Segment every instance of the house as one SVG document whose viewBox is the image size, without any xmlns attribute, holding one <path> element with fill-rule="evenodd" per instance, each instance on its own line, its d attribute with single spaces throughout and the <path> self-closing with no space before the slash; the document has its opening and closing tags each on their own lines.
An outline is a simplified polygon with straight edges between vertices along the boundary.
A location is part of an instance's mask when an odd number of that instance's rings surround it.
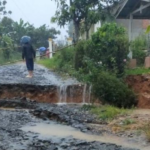
<svg viewBox="0 0 150 150">
<path fill-rule="evenodd" d="M 118 25 L 121 25 L 126 28 L 127 32 L 128 32 L 129 38 L 130 41 L 135 39 L 138 36 L 145 31 L 148 26 L 149 24 L 150 26 L 150 0 L 122 0 L 117 4 L 119 5 L 113 6 L 111 11 L 114 16 L 115 16 L 115 20 Z M 95 32 L 96 32 L 98 27 L 102 27 L 101 26 L 100 20 L 98 23 L 92 26 L 89 32 L 89 35 L 91 35 Z M 84 33 L 80 38 L 83 39 L 87 38 L 86 37 Z"/>
<path fill-rule="evenodd" d="M 92 25 L 89 31 L 89 37 L 91 37 L 91 35 L 97 31 L 99 27 L 100 29 L 101 25 L 101 21 L 97 22 L 97 23 Z M 86 33 L 82 33 L 84 34 L 81 34 L 79 39 L 86 39 Z"/>
</svg>

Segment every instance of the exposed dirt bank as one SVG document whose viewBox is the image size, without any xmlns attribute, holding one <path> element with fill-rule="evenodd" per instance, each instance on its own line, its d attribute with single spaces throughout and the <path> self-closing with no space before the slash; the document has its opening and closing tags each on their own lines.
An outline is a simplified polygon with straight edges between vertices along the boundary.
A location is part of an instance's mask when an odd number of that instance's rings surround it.
<svg viewBox="0 0 150 150">
<path fill-rule="evenodd" d="M 138 108 L 143 108 L 150 109 L 150 75 L 131 75 L 127 77 L 126 80 L 126 81 L 129 86 L 130 87 L 134 90 L 137 95 L 138 101 Z"/>
</svg>

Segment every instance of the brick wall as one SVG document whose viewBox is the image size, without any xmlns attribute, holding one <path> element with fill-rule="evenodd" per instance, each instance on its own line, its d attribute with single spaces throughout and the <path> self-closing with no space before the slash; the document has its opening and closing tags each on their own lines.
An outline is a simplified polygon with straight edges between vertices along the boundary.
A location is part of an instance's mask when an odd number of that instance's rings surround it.
<svg viewBox="0 0 150 150">
<path fill-rule="evenodd" d="M 150 24 L 150 20 L 144 20 L 143 19 L 142 24 L 143 29 L 147 29 L 147 28 Z"/>
</svg>

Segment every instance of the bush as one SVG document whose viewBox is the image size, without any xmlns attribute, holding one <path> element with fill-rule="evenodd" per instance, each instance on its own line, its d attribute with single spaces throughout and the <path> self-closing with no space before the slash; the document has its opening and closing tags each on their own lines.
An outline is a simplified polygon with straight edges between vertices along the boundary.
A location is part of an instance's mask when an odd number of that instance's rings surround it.
<svg viewBox="0 0 150 150">
<path fill-rule="evenodd" d="M 135 105 L 136 105 L 136 98 L 133 92 L 133 91 L 130 90 L 127 85 L 126 85 L 114 76 L 111 75 L 105 72 L 100 72 L 102 73 L 98 73 L 97 76 L 94 76 L 92 81 L 93 87 L 93 94 L 100 100 L 105 103 L 106 103 L 119 107 L 131 107 Z"/>
<path fill-rule="evenodd" d="M 145 35 L 141 35 L 135 39 L 131 44 L 131 48 L 133 53 L 133 58 L 137 59 L 137 64 L 139 65 L 143 65 L 144 64 L 144 60 L 146 56 L 146 53 L 143 51 L 147 49 L 147 40 Z"/>
<path fill-rule="evenodd" d="M 54 58 L 56 59 L 54 60 L 58 62 L 57 63 L 56 69 L 63 72 L 71 72 L 69 71 L 73 68 L 74 62 L 74 54 L 75 52 L 74 47 L 68 47 L 70 48 L 65 48 L 58 52 Z"/>
<path fill-rule="evenodd" d="M 87 66 L 86 62 L 85 62 L 87 57 L 90 58 L 92 57 L 90 56 L 91 52 L 92 50 L 93 52 L 94 46 L 91 40 L 86 40 L 88 41 L 81 40 L 83 41 L 79 41 L 76 46 L 75 49 L 75 60 L 74 64 L 75 63 L 74 65 L 76 70 L 78 70 L 82 68 L 84 68 L 84 70 Z"/>
<path fill-rule="evenodd" d="M 38 63 L 43 65 L 50 69 L 52 69 L 56 71 L 61 72 L 70 73 L 68 72 L 72 71 L 74 62 L 74 54 L 75 52 L 74 47 L 67 47 L 69 48 L 65 48 L 57 52 L 52 59 L 43 59 L 38 61 Z"/>
<path fill-rule="evenodd" d="M 124 71 L 126 63 L 124 62 L 127 57 L 129 45 L 128 40 L 125 29 L 122 27 L 118 26 L 114 23 L 112 24 L 106 24 L 100 28 L 99 29 L 92 37 L 93 45 L 94 43 L 95 47 L 93 51 L 91 51 L 91 57 L 97 62 L 102 61 L 104 66 L 109 70 L 113 72 L 116 72 L 117 75 L 120 76 L 124 73 Z"/>
</svg>

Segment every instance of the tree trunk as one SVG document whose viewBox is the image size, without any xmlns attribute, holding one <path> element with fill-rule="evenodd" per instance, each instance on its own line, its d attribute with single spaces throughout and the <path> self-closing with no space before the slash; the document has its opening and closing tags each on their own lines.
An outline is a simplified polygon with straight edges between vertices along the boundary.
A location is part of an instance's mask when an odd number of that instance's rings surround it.
<svg viewBox="0 0 150 150">
<path fill-rule="evenodd" d="M 74 21 L 75 34 L 75 42 L 78 42 L 79 38 L 79 24 Z"/>
<path fill-rule="evenodd" d="M 89 38 L 89 30 L 86 29 L 86 40 L 90 39 Z"/>
</svg>

